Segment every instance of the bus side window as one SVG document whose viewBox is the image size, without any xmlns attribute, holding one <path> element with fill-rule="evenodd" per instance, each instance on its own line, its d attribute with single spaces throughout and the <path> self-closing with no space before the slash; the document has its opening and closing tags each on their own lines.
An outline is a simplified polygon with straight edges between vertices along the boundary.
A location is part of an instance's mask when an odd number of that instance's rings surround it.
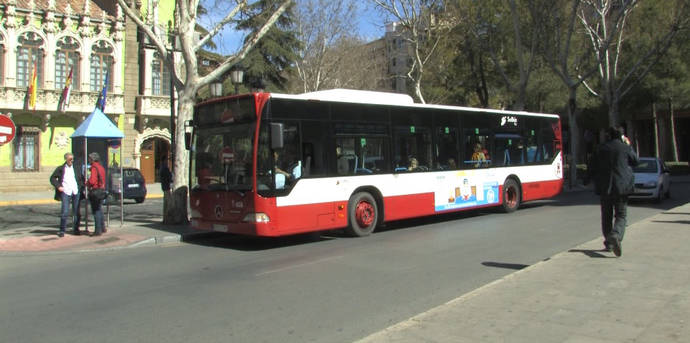
<svg viewBox="0 0 690 343">
<path fill-rule="evenodd" d="M 332 155 L 332 136 L 330 127 L 330 123 L 317 121 L 304 121 L 301 123 L 302 135 L 302 149 L 303 177 L 314 177 L 325 176 L 329 174 L 329 162 Z"/>
<path fill-rule="evenodd" d="M 398 168 L 406 167 L 409 171 L 411 167 L 411 157 L 414 157 L 417 162 L 417 166 L 412 168 L 418 171 L 428 171 L 432 161 L 431 129 L 427 127 L 417 126 L 397 126 L 394 130 L 393 152 L 396 160 L 399 161 L 395 166 L 395 170 L 398 171 Z"/>
<path fill-rule="evenodd" d="M 456 160 L 458 155 L 458 145 L 457 141 L 458 137 L 458 132 L 457 128 L 449 125 L 450 126 L 440 126 L 435 129 L 436 142 L 435 153 L 436 164 L 433 169 L 440 170 L 452 170 L 457 169 L 457 165 Z"/>
</svg>

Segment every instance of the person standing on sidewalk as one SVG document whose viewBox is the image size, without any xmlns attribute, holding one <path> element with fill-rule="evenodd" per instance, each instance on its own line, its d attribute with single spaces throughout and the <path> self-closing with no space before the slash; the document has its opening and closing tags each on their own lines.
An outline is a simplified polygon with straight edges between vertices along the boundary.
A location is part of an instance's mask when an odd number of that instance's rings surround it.
<svg viewBox="0 0 690 343">
<path fill-rule="evenodd" d="M 70 203 L 72 208 L 72 220 L 73 234 L 80 235 L 79 227 L 81 218 L 80 215 L 80 197 L 84 186 L 84 182 L 80 168 L 74 168 L 73 163 L 74 157 L 72 153 L 65 153 L 64 156 L 65 161 L 63 165 L 58 166 L 51 175 L 50 181 L 55 189 L 55 194 L 54 199 L 61 202 L 61 207 L 60 228 L 57 234 L 60 237 L 64 237 L 66 226 L 67 218 L 69 214 Z"/>
<path fill-rule="evenodd" d="M 95 230 L 92 236 L 99 236 L 107 231 L 104 226 L 104 218 L 102 210 L 102 201 L 106 198 L 105 187 L 105 171 L 103 167 L 100 163 L 100 157 L 98 153 L 94 152 L 88 154 L 88 162 L 90 165 L 90 176 L 86 183 L 88 190 L 88 196 L 94 218 L 95 225 Z"/>
<path fill-rule="evenodd" d="M 613 250 L 614 254 L 619 257 L 622 253 L 621 243 L 625 232 L 627 212 L 628 195 L 634 191 L 634 175 L 632 167 L 637 165 L 639 160 L 637 155 L 630 145 L 630 140 L 625 137 L 621 128 L 611 127 L 607 131 L 607 141 L 600 145 L 592 162 L 592 170 L 595 180 L 595 191 L 600 197 L 601 219 L 602 232 L 605 240 L 604 245 L 607 250 Z"/>
<path fill-rule="evenodd" d="M 163 212 L 164 224 L 167 217 L 169 209 L 169 204 L 171 200 L 171 185 L 173 176 L 168 165 L 168 161 L 167 157 L 163 157 L 160 162 L 160 167 L 159 174 L 160 178 L 161 186 L 164 196 L 164 205 Z"/>
</svg>

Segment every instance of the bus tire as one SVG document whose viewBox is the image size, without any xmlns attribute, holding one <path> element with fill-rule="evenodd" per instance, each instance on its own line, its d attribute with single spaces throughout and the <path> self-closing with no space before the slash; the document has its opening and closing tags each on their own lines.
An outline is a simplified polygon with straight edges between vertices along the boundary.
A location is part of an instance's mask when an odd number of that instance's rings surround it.
<svg viewBox="0 0 690 343">
<path fill-rule="evenodd" d="M 508 178 L 505 182 L 503 188 L 502 201 L 502 208 L 503 212 L 507 213 L 511 213 L 517 210 L 521 202 L 521 195 L 520 188 L 517 182 L 512 178 Z"/>
<path fill-rule="evenodd" d="M 348 204 L 348 226 L 346 230 L 349 235 L 356 237 L 369 236 L 374 230 L 378 221 L 378 209 L 377 204 L 373 196 L 366 192 L 359 192 L 352 196 Z"/>
</svg>

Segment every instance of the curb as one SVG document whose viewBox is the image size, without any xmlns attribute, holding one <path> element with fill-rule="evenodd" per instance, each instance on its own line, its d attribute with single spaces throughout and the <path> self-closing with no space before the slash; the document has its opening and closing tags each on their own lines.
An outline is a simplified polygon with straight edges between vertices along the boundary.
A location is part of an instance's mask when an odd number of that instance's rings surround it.
<svg viewBox="0 0 690 343">
<path fill-rule="evenodd" d="M 97 248 L 97 247 L 77 249 L 51 250 L 39 251 L 4 251 L 0 250 L 0 256 L 13 256 L 17 257 L 26 256 L 56 255 L 76 253 L 88 253 L 108 251 L 114 251 L 133 248 L 148 247 L 152 247 L 157 245 L 161 245 L 174 243 L 189 242 L 202 238 L 216 234 L 216 232 L 191 232 L 193 233 L 179 234 L 171 234 L 160 236 L 156 236 L 145 238 L 139 241 L 126 245 L 110 247 Z"/>
</svg>

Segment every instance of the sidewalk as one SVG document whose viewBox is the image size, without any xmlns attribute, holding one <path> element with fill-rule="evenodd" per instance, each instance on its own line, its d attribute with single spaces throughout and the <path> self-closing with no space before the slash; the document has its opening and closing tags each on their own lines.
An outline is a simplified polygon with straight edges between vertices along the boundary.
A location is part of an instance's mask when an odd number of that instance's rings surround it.
<svg viewBox="0 0 690 343">
<path fill-rule="evenodd" d="M 358 342 L 609 342 L 687 342 L 690 335 L 690 248 L 690 203 L 688 203 L 627 227 L 622 257 L 616 259 L 612 253 L 601 251 L 602 239 L 598 238 L 507 276 L 442 305 L 366 337 Z"/>
<path fill-rule="evenodd" d="M 178 242 L 200 235 L 207 234 L 204 232 L 191 230 L 187 225 L 168 225 L 162 224 L 162 217 L 154 217 L 143 220 L 130 220 L 126 217 L 124 223 L 120 226 L 119 214 L 114 214 L 110 221 L 110 225 L 107 233 L 96 238 L 92 238 L 87 235 L 74 236 L 69 228 L 64 238 L 56 237 L 57 227 L 53 226 L 44 227 L 40 226 L 5 230 L 0 232 L 0 255 L 36 253 L 54 253 L 104 250 Z M 53 198 L 53 190 L 48 190 L 41 192 L 6 193 L 0 194 L 0 206 L 53 204 L 60 205 Z M 147 185 L 147 199 L 159 198 L 163 197 L 159 183 Z M 93 232 L 93 221 L 90 217 L 89 230 Z"/>
<path fill-rule="evenodd" d="M 49 204 L 54 204 L 59 203 L 54 200 L 54 191 L 52 187 L 46 187 L 46 191 L 20 192 L 10 192 L 0 193 L 0 206 L 32 205 Z M 160 183 L 146 184 L 147 192 L 146 199 L 162 198 L 163 196 Z"/>
</svg>

